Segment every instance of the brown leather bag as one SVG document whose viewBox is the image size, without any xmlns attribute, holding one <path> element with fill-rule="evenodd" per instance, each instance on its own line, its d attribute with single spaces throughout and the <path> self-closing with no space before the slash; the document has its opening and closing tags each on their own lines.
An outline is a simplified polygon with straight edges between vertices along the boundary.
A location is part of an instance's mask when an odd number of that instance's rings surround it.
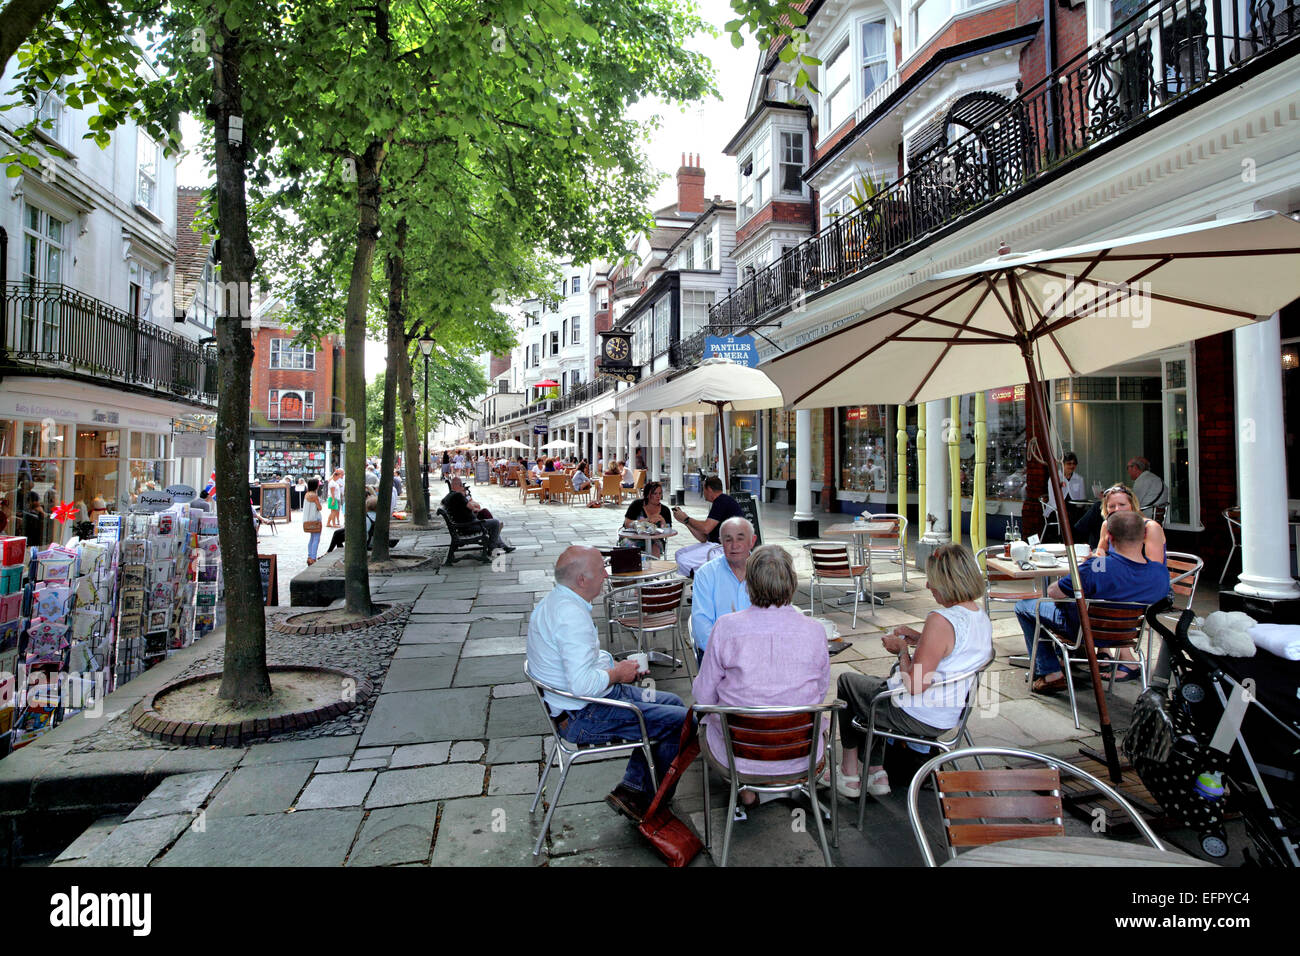
<svg viewBox="0 0 1300 956">
<path fill-rule="evenodd" d="M 670 808 L 671 800 L 681 776 L 699 754 L 700 749 L 693 712 L 688 710 L 682 729 L 678 753 L 666 772 L 639 828 L 641 832 L 672 867 L 683 867 L 689 864 L 704 846 L 699 838 Z"/>
</svg>

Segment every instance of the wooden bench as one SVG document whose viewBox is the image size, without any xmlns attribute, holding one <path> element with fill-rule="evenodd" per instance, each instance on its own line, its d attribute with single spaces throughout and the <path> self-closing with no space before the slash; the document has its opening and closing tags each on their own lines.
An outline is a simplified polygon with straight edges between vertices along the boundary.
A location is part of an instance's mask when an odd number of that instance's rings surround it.
<svg viewBox="0 0 1300 956">
<path fill-rule="evenodd" d="M 483 561 L 491 561 L 491 555 L 488 547 L 489 539 L 481 521 L 477 519 L 463 524 L 457 524 L 445 508 L 439 507 L 436 512 L 444 521 L 451 539 L 447 561 L 449 565 L 456 563 L 456 552 L 478 550 Z"/>
</svg>

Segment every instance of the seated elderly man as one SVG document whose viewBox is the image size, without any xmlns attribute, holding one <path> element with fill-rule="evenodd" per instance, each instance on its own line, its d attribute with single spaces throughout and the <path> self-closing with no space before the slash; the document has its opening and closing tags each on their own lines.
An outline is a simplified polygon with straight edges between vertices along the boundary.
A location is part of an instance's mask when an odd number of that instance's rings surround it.
<svg viewBox="0 0 1300 956">
<path fill-rule="evenodd" d="M 440 502 L 456 524 L 467 524 L 477 519 L 482 521 L 483 526 L 489 538 L 488 551 L 500 550 L 512 553 L 516 548 L 505 543 L 500 537 L 501 521 L 490 516 L 480 518 L 479 513 L 483 510 L 481 505 L 468 497 L 463 480 L 458 477 L 450 479 L 450 491 Z"/>
<path fill-rule="evenodd" d="M 708 561 L 696 571 L 693 584 L 691 626 L 698 664 L 702 661 L 714 625 L 720 616 L 749 608 L 751 604 L 745 579 L 747 563 L 757 540 L 752 524 L 744 517 L 732 517 L 721 523 L 719 540 L 724 554 Z"/>
<path fill-rule="evenodd" d="M 1083 598 L 1112 602 L 1150 605 L 1166 598 L 1170 589 L 1169 572 L 1164 562 L 1148 560 L 1143 551 L 1145 522 L 1141 514 L 1133 511 L 1116 511 L 1107 518 L 1106 526 L 1111 542 L 1109 554 L 1079 564 L 1079 574 Z M 1032 663 L 1034 677 L 1032 688 L 1035 693 L 1055 693 L 1068 687 L 1061 663 L 1050 640 L 1044 639 L 1039 642 L 1036 658 Z M 1078 606 L 1073 603 L 1044 603 L 1038 612 L 1044 626 L 1068 639 L 1072 640 L 1079 626 Z M 1023 631 L 1027 648 L 1033 651 L 1037 598 L 1016 602 L 1015 612 Z M 1074 584 L 1068 575 L 1051 584 L 1046 597 L 1058 600 L 1075 598 Z"/>
<path fill-rule="evenodd" d="M 632 686 L 637 676 L 637 662 L 628 659 L 618 663 L 600 646 L 597 629 L 591 615 L 591 602 L 602 593 L 607 574 L 601 552 L 589 546 L 569 546 L 555 564 L 556 586 L 531 613 L 527 642 L 527 658 L 531 672 L 542 683 L 585 697 L 599 697 L 631 702 L 642 712 L 659 773 L 665 771 L 677 754 L 681 729 L 688 712 L 679 696 Z M 546 702 L 566 739 L 578 744 L 635 739 L 641 734 L 635 714 L 627 709 L 569 699 L 547 692 Z M 606 798 L 612 808 L 638 823 L 643 818 L 653 796 L 651 777 L 642 750 L 636 750 L 628 761 L 624 779 Z"/>
<path fill-rule="evenodd" d="M 690 576 L 707 561 L 717 556 L 721 523 L 732 517 L 743 517 L 743 512 L 738 503 L 729 495 L 724 492 L 721 480 L 716 476 L 710 476 L 703 482 L 702 495 L 711 508 L 705 519 L 690 518 L 680 507 L 672 509 L 673 520 L 679 525 L 685 526 L 698 543 L 677 549 L 675 558 L 680 574 Z"/>
</svg>

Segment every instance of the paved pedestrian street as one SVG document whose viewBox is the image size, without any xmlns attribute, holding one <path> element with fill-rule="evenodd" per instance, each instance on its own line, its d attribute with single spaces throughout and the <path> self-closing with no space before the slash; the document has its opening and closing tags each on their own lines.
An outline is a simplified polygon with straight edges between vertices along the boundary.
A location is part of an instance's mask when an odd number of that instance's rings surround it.
<svg viewBox="0 0 1300 956">
<path fill-rule="evenodd" d="M 432 572 L 371 578 L 375 598 L 411 602 L 413 607 L 370 714 L 359 734 L 191 752 L 190 772 L 169 776 L 129 814 L 100 820 L 63 851 L 53 866 L 200 866 L 227 865 L 659 866 L 663 863 L 627 820 L 615 814 L 602 799 L 622 775 L 623 759 L 577 766 L 569 776 L 542 852 L 532 856 L 545 808 L 530 816 L 529 807 L 549 750 L 538 700 L 522 676 L 528 620 L 535 603 L 552 588 L 554 559 L 570 543 L 610 546 L 623 511 L 519 501 L 515 490 L 478 485 L 474 494 L 506 523 L 504 535 L 518 550 L 489 564 L 470 558 Z M 1075 731 L 1064 697 L 1030 699 L 1022 671 L 1004 661 L 1024 648 L 1013 616 L 999 616 L 994 623 L 998 654 L 970 728 L 975 741 L 1070 755 L 1081 741 L 1097 744 L 1091 730 Z M 843 671 L 885 675 L 894 660 L 879 644 L 880 629 L 904 622 L 918 626 L 934 603 L 914 569 L 903 594 L 897 568 L 877 573 L 877 589 L 891 593 L 874 618 L 864 606 L 853 630 L 848 608 L 825 612 L 852 646 L 832 658 L 830 697 Z M 824 866 L 805 800 L 792 797 L 751 808 L 746 822 L 735 824 L 730 865 Z M 864 832 L 856 830 L 857 803 L 841 799 L 837 865 L 917 865 L 922 862 L 907 822 L 904 780 L 887 798 L 870 800 Z M 764 542 L 782 544 L 794 553 L 802 578 L 797 604 L 807 607 L 807 554 L 785 534 L 790 509 L 767 505 L 762 511 Z M 702 833 L 702 776 L 698 762 L 680 784 L 674 808 Z M 690 700 L 691 682 L 684 670 L 653 667 L 652 686 Z M 1136 688 L 1118 687 L 1113 696 L 1116 727 L 1124 728 Z M 715 850 L 720 849 L 726 790 L 720 779 L 714 789 Z M 1086 728 L 1096 726 L 1089 693 L 1079 695 Z M 179 759 L 175 750 L 154 751 L 158 761 Z M 687 500 L 687 511 L 699 515 L 702 501 Z M 420 543 L 445 542 L 445 537 L 422 534 Z M 597 624 L 605 640 L 600 604 L 596 604 Z M 712 865 L 707 850 L 693 865 Z M 1071 818 L 1066 828 L 1088 829 Z"/>
</svg>

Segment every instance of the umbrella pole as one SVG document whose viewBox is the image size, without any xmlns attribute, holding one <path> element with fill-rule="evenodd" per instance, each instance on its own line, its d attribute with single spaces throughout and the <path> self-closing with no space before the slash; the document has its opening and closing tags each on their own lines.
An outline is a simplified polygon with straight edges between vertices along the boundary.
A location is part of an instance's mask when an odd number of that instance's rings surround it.
<svg viewBox="0 0 1300 956">
<path fill-rule="evenodd" d="M 1079 581 L 1079 569 L 1074 547 L 1072 528 L 1068 519 L 1060 522 L 1065 543 L 1087 656 L 1099 714 L 1103 747 L 1110 779 L 1117 784 L 1122 780 L 1119 758 L 1098 662 L 1088 611 Z M 1050 459 L 1050 440 L 1046 405 L 1029 346 L 1024 346 L 1024 352 L 1029 380 L 1028 390 L 1034 403 L 1038 434 L 1034 436 L 1049 453 L 1049 479 L 1059 508 L 1064 511 L 1065 496 L 1055 461 Z M 1034 662 L 1030 661 L 1030 673 L 1032 681 Z"/>
<path fill-rule="evenodd" d="M 721 442 L 721 457 L 719 461 L 719 468 L 724 492 L 729 494 L 729 480 L 730 476 L 729 461 L 727 449 L 725 420 L 723 413 L 724 402 L 708 402 L 716 408 L 718 419 L 718 429 Z"/>
</svg>

